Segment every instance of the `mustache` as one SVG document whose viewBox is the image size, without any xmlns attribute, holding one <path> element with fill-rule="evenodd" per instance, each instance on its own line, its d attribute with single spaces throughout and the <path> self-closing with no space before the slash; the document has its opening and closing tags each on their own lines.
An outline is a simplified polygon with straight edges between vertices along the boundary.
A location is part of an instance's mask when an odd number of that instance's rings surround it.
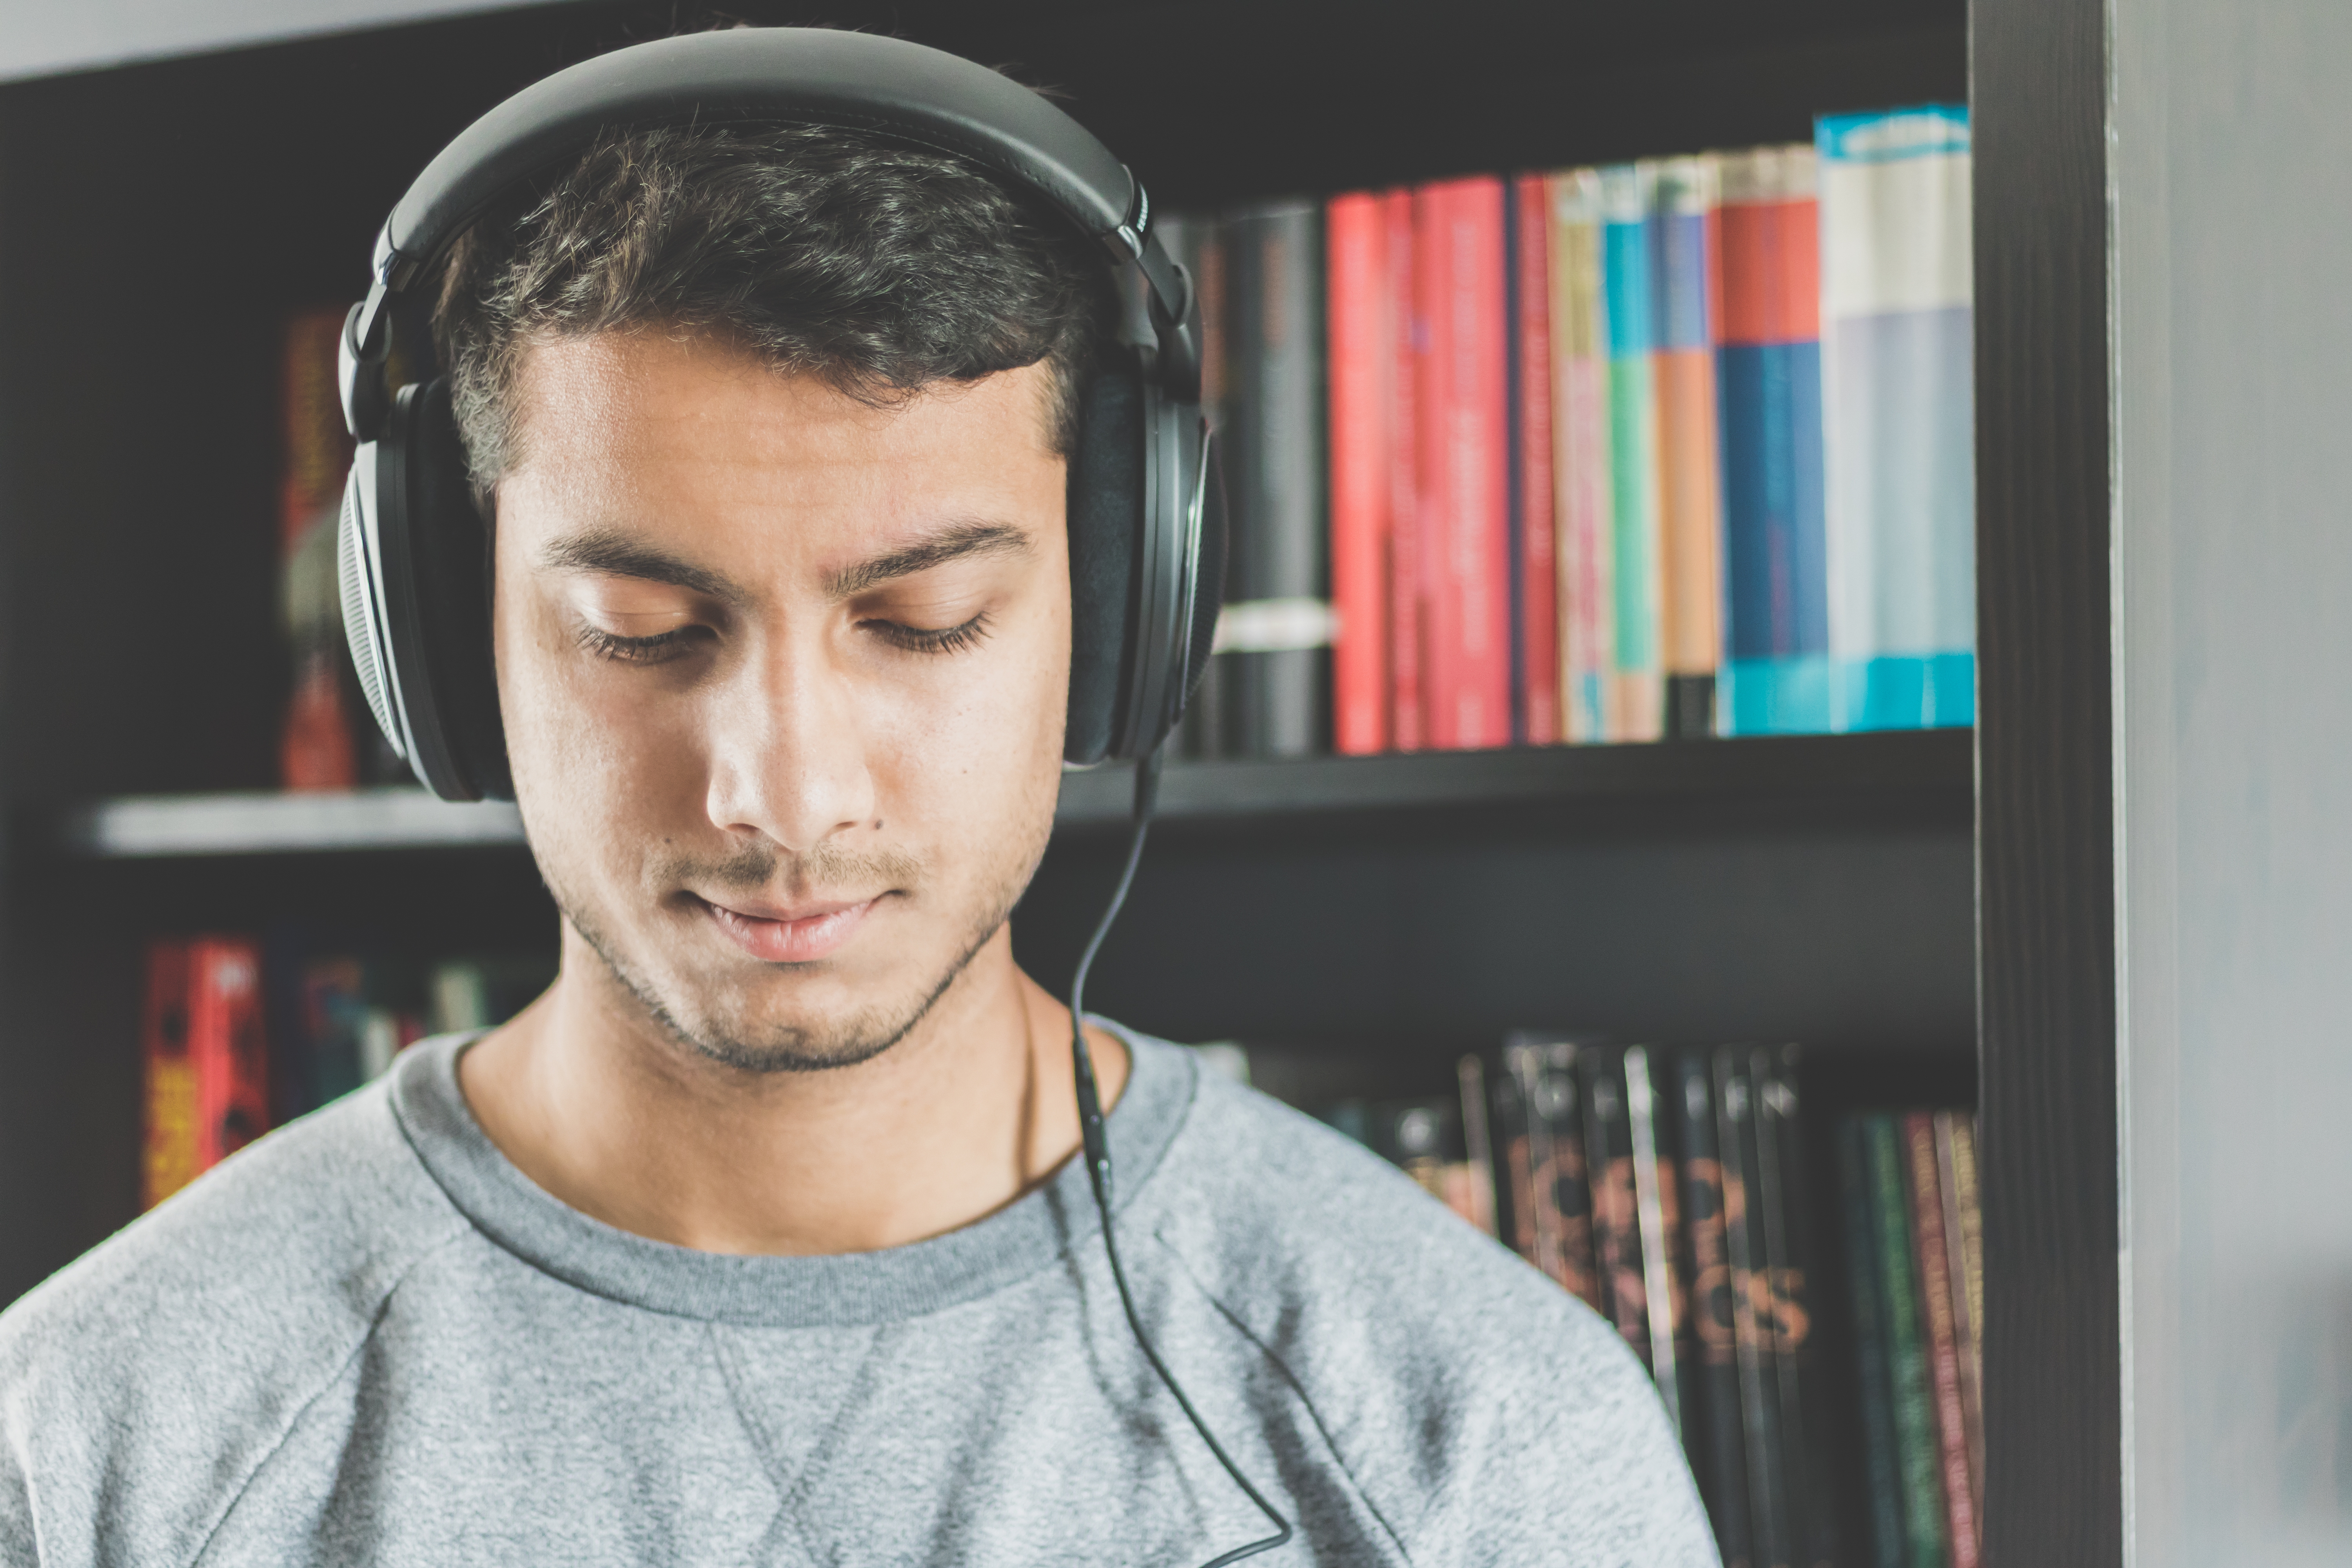
<svg viewBox="0 0 2352 1568">
<path fill-rule="evenodd" d="M 748 893 L 782 887 L 799 894 L 907 889 L 921 879 L 922 862 L 903 849 L 887 847 L 859 852 L 825 841 L 804 852 L 787 852 L 771 845 L 753 843 L 722 858 L 685 855 L 667 858 L 656 865 L 656 875 L 665 885 L 702 887 Z"/>
</svg>

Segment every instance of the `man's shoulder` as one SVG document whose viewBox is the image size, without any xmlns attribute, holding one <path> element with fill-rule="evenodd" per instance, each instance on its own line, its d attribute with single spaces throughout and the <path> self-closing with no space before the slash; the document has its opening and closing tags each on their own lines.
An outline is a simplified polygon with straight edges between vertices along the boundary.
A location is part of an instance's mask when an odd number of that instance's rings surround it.
<svg viewBox="0 0 2352 1568">
<path fill-rule="evenodd" d="M 1712 1564 L 1715 1556 L 1687 1469 L 1650 1378 L 1612 1328 L 1574 1297 L 1449 1210 L 1392 1165 L 1327 1126 L 1239 1085 L 1206 1074 L 1163 1173 L 1171 1180 L 1150 1208 L 1150 1230 L 1229 1320 L 1252 1338 L 1307 1400 L 1341 1461 L 1402 1540 L 1428 1542 L 1461 1530 L 1483 1539 L 1576 1543 L 1575 1560 Z"/>
<path fill-rule="evenodd" d="M 0 1421 L 16 1438 L 29 1422 L 51 1426 L 51 1436 L 137 1411 L 164 1417 L 228 1402 L 285 1397 L 296 1386 L 336 1374 L 404 1271 L 466 1225 L 414 1157 L 380 1083 L 256 1142 L 0 1312 Z"/>
</svg>

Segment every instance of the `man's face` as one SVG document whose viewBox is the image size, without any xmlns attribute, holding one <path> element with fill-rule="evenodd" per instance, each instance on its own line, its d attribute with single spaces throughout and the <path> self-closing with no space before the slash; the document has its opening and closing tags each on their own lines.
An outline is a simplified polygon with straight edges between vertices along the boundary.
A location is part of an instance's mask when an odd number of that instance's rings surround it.
<svg viewBox="0 0 2352 1568">
<path fill-rule="evenodd" d="M 782 375 L 724 346 L 645 331 L 543 344 L 530 350 L 520 382 L 520 459 L 499 483 L 494 613 L 500 700 L 518 800 L 540 868 L 567 919 L 625 988 L 673 1037 L 720 1062 L 760 1070 L 844 1065 L 877 1054 L 902 1036 L 1003 922 L 1043 854 L 1058 788 L 1070 637 L 1064 462 L 1047 444 L 1048 372 L 1034 366 L 871 408 L 811 378 Z"/>
</svg>

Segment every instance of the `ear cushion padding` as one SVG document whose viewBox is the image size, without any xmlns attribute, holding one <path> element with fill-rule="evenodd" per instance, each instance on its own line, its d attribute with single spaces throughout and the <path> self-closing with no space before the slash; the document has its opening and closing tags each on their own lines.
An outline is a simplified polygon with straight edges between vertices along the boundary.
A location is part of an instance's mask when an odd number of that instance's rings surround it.
<svg viewBox="0 0 2352 1568">
<path fill-rule="evenodd" d="M 414 746 L 410 761 L 421 780 L 444 799 L 511 798 L 511 785 L 497 697 L 490 621 L 489 537 L 472 501 L 463 448 L 455 425 L 445 379 L 403 388 L 394 402 L 378 453 L 378 522 L 391 665 Z"/>
<path fill-rule="evenodd" d="M 1067 528 L 1072 604 L 1072 647 L 1065 758 L 1076 764 L 1100 762 L 1111 753 L 1120 731 L 1133 676 L 1130 628 L 1135 623 L 1137 552 L 1143 524 L 1144 395 L 1132 370 L 1107 367 L 1090 379 L 1084 395 L 1076 450 L 1069 457 Z"/>
</svg>

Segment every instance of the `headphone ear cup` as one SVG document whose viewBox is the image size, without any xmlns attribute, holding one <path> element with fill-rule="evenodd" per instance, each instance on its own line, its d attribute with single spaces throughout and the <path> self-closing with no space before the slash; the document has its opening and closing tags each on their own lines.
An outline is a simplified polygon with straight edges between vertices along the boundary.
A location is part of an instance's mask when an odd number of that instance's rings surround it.
<svg viewBox="0 0 2352 1568">
<path fill-rule="evenodd" d="M 356 573 L 361 589 L 373 589 L 373 621 L 365 645 L 373 655 L 383 701 L 376 715 L 421 782 L 440 798 L 455 801 L 511 797 L 491 647 L 488 533 L 475 509 L 445 379 L 400 389 L 369 459 L 354 466 L 354 489 L 373 483 L 373 517 L 361 510 L 353 556 L 374 570 Z M 369 673 L 356 626 L 350 632 L 364 689 Z M 354 584 L 346 577 L 347 626 Z"/>
<path fill-rule="evenodd" d="M 1072 604 L 1072 652 L 1064 758 L 1077 765 L 1098 763 L 1112 755 L 1126 724 L 1134 661 L 1138 554 L 1143 534 L 1145 498 L 1145 393 L 1133 369 L 1106 366 L 1090 379 L 1083 395 L 1078 437 L 1069 460 L 1067 525 Z"/>
</svg>

